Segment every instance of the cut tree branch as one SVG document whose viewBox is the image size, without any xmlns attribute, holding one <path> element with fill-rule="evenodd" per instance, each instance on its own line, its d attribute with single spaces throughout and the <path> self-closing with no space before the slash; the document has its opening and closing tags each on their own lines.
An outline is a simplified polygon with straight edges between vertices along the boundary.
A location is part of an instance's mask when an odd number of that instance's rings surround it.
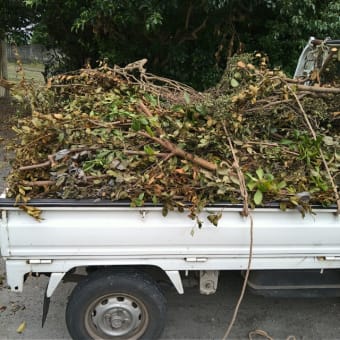
<svg viewBox="0 0 340 340">
<path fill-rule="evenodd" d="M 192 40 L 197 40 L 197 35 L 201 30 L 205 28 L 208 18 L 205 18 L 203 22 L 188 35 L 183 36 L 178 43 L 178 45 L 180 45 L 184 43 L 185 41 Z"/>
<path fill-rule="evenodd" d="M 326 87 L 321 87 L 302 85 L 295 85 L 298 90 L 303 91 L 307 91 L 321 93 L 327 93 L 340 94 L 340 89 L 338 88 L 332 87 L 328 88 Z"/>
<path fill-rule="evenodd" d="M 30 170 L 40 168 L 56 165 L 54 157 L 58 154 L 58 152 L 51 155 L 48 155 L 48 161 L 46 161 L 41 163 L 33 164 L 25 166 L 20 167 L 19 170 L 20 171 Z M 67 154 L 65 154 L 65 156 L 68 154 L 76 152 L 90 151 L 94 151 L 99 149 L 102 147 L 100 146 L 95 146 L 97 147 L 79 148 L 69 149 Z"/>
<path fill-rule="evenodd" d="M 188 30 L 191 16 L 193 8 L 193 6 L 191 2 L 190 4 L 187 11 L 185 23 L 185 29 Z"/>
<path fill-rule="evenodd" d="M 22 171 L 30 170 L 35 169 L 46 167 L 50 166 L 51 164 L 50 160 L 46 161 L 42 163 L 34 164 L 20 167 L 19 170 Z"/>
<path fill-rule="evenodd" d="M 161 145 L 164 148 L 170 151 L 171 154 L 190 161 L 197 165 L 198 165 L 210 171 L 216 171 L 217 167 L 216 164 L 210 162 L 206 160 L 183 150 L 171 142 L 167 140 L 152 136 L 145 132 L 139 131 L 138 134 L 142 136 L 150 139 Z"/>
<path fill-rule="evenodd" d="M 165 139 L 157 137 L 152 136 L 145 132 L 139 131 L 138 134 L 153 140 L 159 144 L 164 148 L 170 151 L 170 153 L 167 158 L 167 159 L 173 156 L 178 156 L 185 159 L 190 161 L 206 169 L 214 172 L 217 168 L 216 164 L 214 164 L 204 159 L 187 152 L 183 150 L 169 141 Z M 153 117 L 152 112 L 143 104 L 145 103 L 140 102 L 139 107 L 147 117 Z M 160 134 L 164 134 L 164 132 L 161 128 L 157 128 L 157 132 Z"/>
<path fill-rule="evenodd" d="M 39 181 L 23 181 L 23 184 L 29 186 L 44 186 L 55 185 L 56 183 L 56 181 L 50 180 L 41 180 Z M 94 180 L 98 179 L 107 178 L 111 176 L 109 175 L 102 175 L 100 176 L 86 176 L 80 179 L 78 178 L 76 179 L 82 180 L 85 182 L 89 180 Z"/>
<path fill-rule="evenodd" d="M 159 153 L 155 152 L 154 154 L 150 155 L 143 151 L 127 150 L 123 150 L 123 153 L 128 155 L 132 155 L 149 156 L 153 156 L 166 159 L 172 154 L 166 153 Z"/>
<path fill-rule="evenodd" d="M 42 180 L 38 181 L 24 181 L 23 184 L 27 186 L 46 186 L 55 184 L 55 181 L 49 180 Z"/>
</svg>

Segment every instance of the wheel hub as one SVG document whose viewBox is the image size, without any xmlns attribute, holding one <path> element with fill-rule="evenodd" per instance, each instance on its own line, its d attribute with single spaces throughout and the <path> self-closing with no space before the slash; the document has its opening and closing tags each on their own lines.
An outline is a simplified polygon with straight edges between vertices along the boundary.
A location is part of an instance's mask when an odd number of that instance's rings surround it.
<svg viewBox="0 0 340 340">
<path fill-rule="evenodd" d="M 115 329 L 121 328 L 124 324 L 128 324 L 132 322 L 131 317 L 131 315 L 126 311 L 123 309 L 117 308 L 111 313 L 106 313 L 104 317 L 105 317 L 106 322 L 109 324 L 111 324 L 111 327 Z"/>
<path fill-rule="evenodd" d="M 106 298 L 98 302 L 94 307 L 92 314 L 92 321 L 95 327 L 106 335 L 112 337 L 124 336 L 132 333 L 142 324 L 142 311 L 136 301 L 129 297 L 125 296 L 117 296 Z"/>
</svg>

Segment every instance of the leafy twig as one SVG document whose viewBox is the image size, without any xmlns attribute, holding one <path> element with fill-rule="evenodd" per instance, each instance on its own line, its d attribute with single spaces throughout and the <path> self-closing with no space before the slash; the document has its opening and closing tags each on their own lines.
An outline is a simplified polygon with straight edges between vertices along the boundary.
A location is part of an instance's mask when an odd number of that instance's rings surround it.
<svg viewBox="0 0 340 340">
<path fill-rule="evenodd" d="M 338 190 L 337 191 L 337 186 L 334 180 L 323 152 L 320 146 L 318 149 L 327 173 L 332 186 L 336 201 L 337 205 L 337 213 L 339 216 L 340 212 L 340 198 Z M 302 105 L 299 99 L 294 91 L 290 88 L 289 88 L 298 105 L 300 110 L 302 113 L 311 133 L 314 140 L 318 140 L 315 132 Z"/>
</svg>

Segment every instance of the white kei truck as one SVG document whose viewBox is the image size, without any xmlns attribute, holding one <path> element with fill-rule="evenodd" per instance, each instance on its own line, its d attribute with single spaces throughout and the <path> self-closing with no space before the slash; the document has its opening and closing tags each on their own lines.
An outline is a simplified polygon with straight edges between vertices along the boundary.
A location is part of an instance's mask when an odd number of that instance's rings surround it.
<svg viewBox="0 0 340 340">
<path fill-rule="evenodd" d="M 211 294 L 216 291 L 219 271 L 232 270 L 247 270 L 250 241 L 250 220 L 242 214 L 243 206 L 220 204 L 207 207 L 199 217 L 202 223 L 200 227 L 184 213 L 173 211 L 163 218 L 161 206 L 148 205 L 133 209 L 128 202 L 102 202 L 59 200 L 44 200 L 30 202 L 42 210 L 42 221 L 38 222 L 21 209 L 11 200 L 3 198 L 0 202 L 1 219 L 0 226 L 0 238 L 1 254 L 6 261 L 7 284 L 12 291 L 22 292 L 26 275 L 30 273 L 47 274 L 49 278 L 44 300 L 43 319 L 46 318 L 50 298 L 61 281 L 79 280 L 69 299 L 66 311 L 66 321 L 70 335 L 75 339 L 158 339 L 165 325 L 166 302 L 157 281 L 164 274 L 180 294 L 184 294 L 183 277 L 191 273 L 197 274 L 201 294 Z M 313 207 L 313 213 L 303 217 L 298 210 L 281 211 L 278 205 L 253 209 L 253 248 L 249 284 L 267 294 L 277 291 L 324 291 L 338 295 L 340 290 L 340 219 L 335 207 L 324 208 Z M 222 214 L 218 224 L 214 226 L 207 218 L 212 213 Z M 76 273 L 79 268 L 88 275 Z"/>
<path fill-rule="evenodd" d="M 47 199 L 30 201 L 29 204 L 40 209 L 42 213 L 42 220 L 38 222 L 21 209 L 14 201 L 3 196 L 0 200 L 0 249 L 6 265 L 7 285 L 11 291 L 22 292 L 26 276 L 32 273 L 49 275 L 49 279 L 45 294 L 43 310 L 43 324 L 47 315 L 50 298 L 59 284 L 65 280 L 78 282 L 69 298 L 66 310 L 66 323 L 72 339 L 158 339 L 165 325 L 166 302 L 159 284 L 159 276 L 169 281 L 180 295 L 184 293 L 183 277 L 194 274 L 199 283 L 200 293 L 211 294 L 216 291 L 220 271 L 237 270 L 241 272 L 248 269 L 248 260 L 251 255 L 251 272 L 248 282 L 249 286 L 265 295 L 273 295 L 278 292 L 302 294 L 306 296 L 318 294 L 339 295 L 340 287 L 340 218 L 335 206 L 325 207 L 313 206 L 313 212 L 303 217 L 299 209 L 281 210 L 278 203 L 251 210 L 254 228 L 250 228 L 250 218 L 243 215 L 243 206 L 224 203 L 207 206 L 199 216 L 200 223 L 189 218 L 185 212 L 171 211 L 166 217 L 162 217 L 162 206 L 148 204 L 134 209 L 128 202 Z M 304 51 L 306 58 L 300 58 L 296 76 L 303 76 L 303 70 L 312 70 L 309 56 L 316 41 L 311 40 Z M 208 218 L 212 213 L 221 215 L 217 226 L 213 225 Z"/>
</svg>

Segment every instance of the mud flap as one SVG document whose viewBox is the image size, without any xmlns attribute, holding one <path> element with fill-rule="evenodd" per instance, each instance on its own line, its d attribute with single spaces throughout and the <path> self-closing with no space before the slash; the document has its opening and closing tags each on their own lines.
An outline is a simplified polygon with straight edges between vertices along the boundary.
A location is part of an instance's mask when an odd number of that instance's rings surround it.
<svg viewBox="0 0 340 340">
<path fill-rule="evenodd" d="M 42 321 L 42 328 L 43 328 L 46 321 L 49 309 L 50 303 L 50 297 L 47 297 L 47 295 L 48 283 L 47 285 L 44 294 L 43 306 Z"/>
<path fill-rule="evenodd" d="M 42 326 L 43 327 L 46 320 L 49 309 L 50 302 L 50 298 L 61 281 L 66 273 L 64 272 L 60 272 L 62 273 L 51 273 L 50 278 L 45 290 L 44 297 L 43 305 Z"/>
</svg>

